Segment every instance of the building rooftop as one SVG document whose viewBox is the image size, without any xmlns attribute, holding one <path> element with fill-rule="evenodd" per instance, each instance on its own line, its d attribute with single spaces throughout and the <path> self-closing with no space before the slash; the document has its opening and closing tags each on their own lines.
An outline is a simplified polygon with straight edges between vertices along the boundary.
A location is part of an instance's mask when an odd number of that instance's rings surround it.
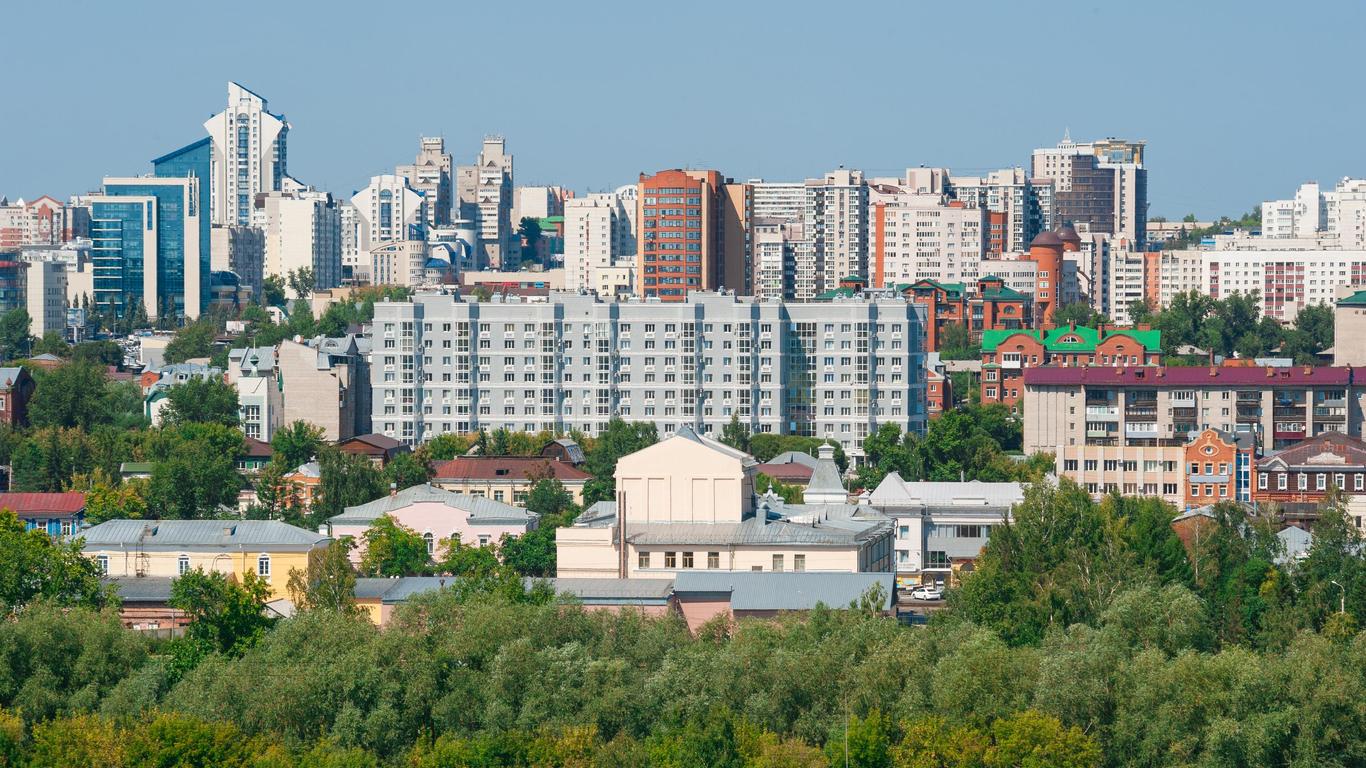
<svg viewBox="0 0 1366 768">
<path fill-rule="evenodd" d="M 458 458 L 438 463 L 434 469 L 434 480 L 523 480 L 551 475 L 562 482 L 583 482 L 592 478 L 589 474 L 568 463 L 545 457 L 497 456 L 488 457 L 474 456 Z"/>
<path fill-rule="evenodd" d="M 1360 471 L 1366 468 L 1366 443 L 1359 439 L 1340 432 L 1324 432 L 1269 455 L 1257 462 L 1259 471 L 1307 470 L 1311 471 L 1350 470 Z"/>
<path fill-rule="evenodd" d="M 470 524 L 496 524 L 500 523 L 527 524 L 540 518 L 536 513 L 487 498 L 466 495 L 424 484 L 411 487 L 364 504 L 348 507 L 340 514 L 329 519 L 329 524 L 368 524 L 383 516 L 419 503 L 439 503 L 449 508 L 467 513 Z"/>
<path fill-rule="evenodd" d="M 282 550 L 308 550 L 331 539 L 327 536 L 278 521 L 262 520 L 153 520 L 115 519 L 82 531 L 86 549 L 122 547 L 149 549 L 182 548 L 187 549 L 235 549 L 241 547 Z"/>
<path fill-rule="evenodd" d="M 963 509 L 982 509 L 1007 511 L 1024 499 L 1024 485 L 1016 482 L 907 482 L 896 472 L 892 472 L 883 479 L 870 495 L 869 502 L 873 507 L 906 507 L 926 509 L 942 508 Z"/>
<path fill-rule="evenodd" d="M 1156 352 L 1160 350 L 1160 330 L 1110 329 L 1101 330 L 1082 326 L 1062 326 L 1046 331 L 1032 330 L 983 330 L 981 347 L 983 352 L 992 351 L 1014 335 L 1021 334 L 1041 343 L 1048 352 L 1093 352 L 1101 341 L 1117 336 L 1126 336 L 1142 344 L 1147 351 Z"/>
<path fill-rule="evenodd" d="M 16 366 L 0 367 L 0 388 L 8 389 L 12 387 L 14 383 L 24 371 L 22 367 Z"/>
<path fill-rule="evenodd" d="M 119 597 L 124 604 L 137 603 L 164 603 L 170 600 L 173 577 L 140 576 L 130 577 L 109 577 L 102 580 L 106 583 L 111 584 L 117 588 Z"/>
<path fill-rule="evenodd" d="M 0 492 L 0 509 L 8 509 L 20 516 L 36 513 L 66 515 L 72 515 L 84 510 L 86 503 L 85 493 L 76 492 L 44 493 L 40 492 Z"/>
<path fill-rule="evenodd" d="M 1349 386 L 1352 381 L 1352 368 L 1332 366 L 1277 368 L 1245 367 L 1173 367 L 1151 366 L 1116 367 L 1092 365 L 1075 367 L 1045 366 L 1024 368 L 1023 378 L 1026 385 L 1049 386 L 1089 385 L 1123 387 L 1213 387 L 1244 386 L 1258 388 L 1285 386 Z"/>
<path fill-rule="evenodd" d="M 894 575 L 890 573 L 778 572 L 679 571 L 672 587 L 681 599 L 693 594 L 707 597 L 727 595 L 732 609 L 738 611 L 764 611 L 809 610 L 821 605 L 833 608 L 846 608 L 876 585 L 881 585 L 884 597 L 883 610 L 890 610 L 894 596 Z"/>
<path fill-rule="evenodd" d="M 1358 290 L 1353 293 L 1337 300 L 1337 306 L 1355 306 L 1366 307 L 1366 290 Z"/>
</svg>

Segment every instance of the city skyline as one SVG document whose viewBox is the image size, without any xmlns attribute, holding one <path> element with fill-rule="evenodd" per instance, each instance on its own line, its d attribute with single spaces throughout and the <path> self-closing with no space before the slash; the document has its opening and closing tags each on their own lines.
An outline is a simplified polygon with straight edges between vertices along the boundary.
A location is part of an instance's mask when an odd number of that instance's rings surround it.
<svg viewBox="0 0 1366 768">
<path fill-rule="evenodd" d="M 1077 4 L 1025 9 L 999 5 L 988 14 L 950 8 L 903 9 L 885 6 L 824 21 L 825 35 L 856 40 L 850 57 L 775 70 L 779 55 L 813 55 L 800 27 L 756 7 L 637 22 L 623 21 L 624 6 L 539 9 L 511 53 L 498 58 L 474 30 L 497 22 L 497 9 L 428 7 L 409 11 L 429 28 L 449 22 L 467 53 L 451 57 L 451 71 L 393 80 L 337 65 L 373 54 L 373 38 L 344 11 L 321 18 L 308 7 L 247 4 L 238 21 L 220 20 L 197 36 L 181 34 L 199 19 L 149 11 L 149 26 L 108 39 L 112 10 L 95 5 L 51 35 L 33 8 L 15 8 L 3 43 L 16 61 L 45 60 L 50 81 L 81 81 L 93 61 L 154 62 L 156 49 L 184 64 L 156 71 L 156 86 L 134 98 L 114 89 L 82 89 L 82 109 L 99 120 L 53 119 L 73 109 L 62 89 L 35 89 L 25 101 L 30 120 L 6 123 L 0 135 L 0 193 L 10 198 L 61 197 L 97 189 L 101 178 L 139 173 L 148 160 L 203 137 L 202 121 L 221 109 L 223 83 L 232 79 L 263 95 L 291 123 L 290 175 L 344 198 L 365 187 L 368 179 L 409 161 L 417 136 L 443 135 L 457 163 L 470 163 L 486 134 L 502 134 L 518 158 L 519 183 L 561 184 L 580 192 L 610 190 L 645 174 L 672 167 L 714 168 L 735 179 L 801 180 L 843 165 L 879 177 L 923 164 L 969 173 L 1028 164 L 1030 150 L 1055 144 L 1067 130 L 1077 140 L 1117 136 L 1149 143 L 1150 216 L 1237 215 L 1307 179 L 1330 185 L 1341 176 L 1362 175 L 1366 154 L 1349 134 L 1362 109 L 1341 98 L 1352 36 L 1366 18 L 1356 6 L 1274 19 L 1228 17 L 1229 6 L 1156 6 L 1143 18 Z M 1322 42 L 1315 64 L 1326 75 L 1301 79 L 1260 59 L 1276 37 L 1312 32 Z M 1135 41 L 1135 56 L 1165 39 L 1185 44 L 1179 56 L 1147 56 L 1141 64 L 1079 65 L 1113 53 L 1116 36 Z M 1257 111 L 1255 103 L 1278 93 L 1315 105 L 1316 119 Z M 708 38 L 713 57 L 660 54 L 676 41 Z M 1056 40 L 1055 77 L 1047 74 L 1036 46 Z M 278 32 L 247 30 L 250 18 L 268 8 Z M 646 94 L 661 85 L 663 100 L 653 108 Z M 822 94 L 845 93 L 846 104 L 817 98 Z M 1220 77 L 1219 98 L 1201 96 Z M 975 34 L 956 34 L 968 21 L 981 27 Z M 893 34 L 904 29 L 923 30 L 918 38 Z M 711 112 L 713 120 L 679 119 Z M 86 55 L 53 55 L 69 47 Z"/>
</svg>

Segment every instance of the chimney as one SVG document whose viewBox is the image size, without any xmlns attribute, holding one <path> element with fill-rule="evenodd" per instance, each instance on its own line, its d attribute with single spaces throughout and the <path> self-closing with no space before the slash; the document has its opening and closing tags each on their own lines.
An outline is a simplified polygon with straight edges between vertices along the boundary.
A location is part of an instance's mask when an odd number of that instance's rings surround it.
<svg viewBox="0 0 1366 768">
<path fill-rule="evenodd" d="M 818 459 L 823 460 L 834 460 L 834 447 L 828 443 L 824 443 L 818 447 Z"/>
</svg>

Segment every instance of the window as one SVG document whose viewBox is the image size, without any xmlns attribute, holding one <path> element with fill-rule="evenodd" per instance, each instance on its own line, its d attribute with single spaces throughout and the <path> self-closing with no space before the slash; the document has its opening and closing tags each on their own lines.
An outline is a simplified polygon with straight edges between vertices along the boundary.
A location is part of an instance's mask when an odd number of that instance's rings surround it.
<svg viewBox="0 0 1366 768">
<path fill-rule="evenodd" d="M 1260 474 L 1258 477 L 1258 488 L 1262 490 L 1268 490 L 1268 474 Z"/>
<path fill-rule="evenodd" d="M 1316 473 L 1316 490 L 1321 491 L 1326 489 L 1327 473 Z"/>
<path fill-rule="evenodd" d="M 178 557 L 177 564 L 177 571 L 178 575 L 185 575 L 190 569 L 190 559 L 188 555 L 183 554 Z"/>
<path fill-rule="evenodd" d="M 638 568 L 643 569 L 649 569 L 651 566 L 651 553 L 644 551 L 638 552 Z"/>
<path fill-rule="evenodd" d="M 1354 490 L 1358 491 L 1362 491 L 1364 487 L 1363 483 L 1366 476 L 1360 473 L 1354 474 Z"/>
<path fill-rule="evenodd" d="M 1277 474 L 1277 490 L 1286 490 L 1288 486 L 1287 483 L 1287 474 L 1282 472 Z"/>
<path fill-rule="evenodd" d="M 673 569 L 677 567 L 677 552 L 666 551 L 664 554 L 664 567 L 668 569 Z"/>
<path fill-rule="evenodd" d="M 97 556 L 96 561 L 98 570 L 101 575 L 109 575 L 109 559 L 107 555 L 102 554 Z"/>
<path fill-rule="evenodd" d="M 690 569 L 694 567 L 694 553 L 690 551 L 682 552 L 682 567 L 686 569 Z"/>
<path fill-rule="evenodd" d="M 945 569 L 950 567 L 948 556 L 945 551 L 927 551 L 926 558 L 925 568 L 934 568 Z"/>
<path fill-rule="evenodd" d="M 1346 490 L 1346 479 L 1345 474 L 1341 473 L 1337 473 L 1334 478 L 1336 487 L 1342 490 Z"/>
<path fill-rule="evenodd" d="M 267 554 L 261 554 L 258 558 L 257 566 L 258 576 L 269 579 L 271 572 L 271 567 L 270 556 Z"/>
<path fill-rule="evenodd" d="M 707 569 L 719 569 L 719 552 L 708 552 L 707 557 Z"/>
<path fill-rule="evenodd" d="M 433 535 L 431 532 L 423 532 L 422 537 L 426 547 L 426 551 L 429 557 L 433 555 L 435 550 L 435 543 Z"/>
<path fill-rule="evenodd" d="M 776 554 L 772 556 L 772 571 L 777 572 L 782 572 L 784 569 L 784 556 L 780 554 Z"/>
<path fill-rule="evenodd" d="M 490 536 L 487 534 L 482 534 L 478 536 L 478 543 L 480 547 L 485 547 L 489 546 L 490 542 Z"/>
<path fill-rule="evenodd" d="M 793 570 L 797 572 L 805 572 L 805 554 L 794 554 L 793 563 Z"/>
<path fill-rule="evenodd" d="M 1299 473 L 1297 476 L 1297 484 L 1298 490 L 1307 490 L 1308 486 L 1308 475 L 1305 473 Z"/>
</svg>

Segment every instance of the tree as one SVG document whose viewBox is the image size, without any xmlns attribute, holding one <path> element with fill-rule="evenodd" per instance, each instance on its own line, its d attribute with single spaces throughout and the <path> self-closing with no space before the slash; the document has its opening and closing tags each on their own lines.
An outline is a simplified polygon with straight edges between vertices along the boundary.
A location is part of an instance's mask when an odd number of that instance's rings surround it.
<svg viewBox="0 0 1366 768">
<path fill-rule="evenodd" d="M 167 402 L 161 413 L 162 422 L 167 425 L 198 423 L 220 424 L 227 427 L 235 428 L 240 424 L 238 394 L 235 386 L 217 377 L 204 378 L 193 378 L 170 387 L 166 392 Z"/>
<path fill-rule="evenodd" d="M 1070 324 L 1085 327 L 1092 327 L 1096 325 L 1097 315 L 1090 305 L 1084 302 L 1074 302 L 1058 307 L 1054 314 L 1053 321 L 1059 326 L 1066 326 Z"/>
<path fill-rule="evenodd" d="M 84 556 L 79 540 L 58 541 L 42 529 L 27 530 L 11 510 L 0 509 L 0 562 L 5 564 L 0 570 L 0 614 L 8 615 L 39 599 L 65 606 L 78 605 L 97 607 L 116 601 L 113 592 L 101 585 L 99 571 L 94 561 Z"/>
<path fill-rule="evenodd" d="M 500 565 L 497 553 L 492 546 L 472 546 L 456 540 L 442 540 L 442 559 L 435 565 L 438 571 L 473 580 L 491 579 L 498 575 Z"/>
<path fill-rule="evenodd" d="M 500 553 L 506 566 L 522 576 L 550 577 L 556 574 L 556 529 L 571 524 L 579 512 L 571 494 L 558 479 L 548 476 L 537 480 L 530 490 L 526 500 L 526 508 L 540 516 L 537 527 L 518 536 L 505 536 L 501 544 Z"/>
<path fill-rule="evenodd" d="M 415 453 L 405 452 L 397 455 L 386 465 L 383 471 L 383 479 L 390 488 L 400 490 L 429 482 L 432 476 L 432 468 Z"/>
<path fill-rule="evenodd" d="M 286 280 L 288 286 L 294 293 L 297 299 L 304 300 L 314 291 L 315 285 L 314 270 L 310 267 L 302 267 L 288 273 Z"/>
<path fill-rule="evenodd" d="M 50 354 L 60 357 L 69 357 L 72 348 L 66 342 L 59 331 L 49 329 L 32 347 L 32 354 L 36 355 L 45 354 Z"/>
<path fill-rule="evenodd" d="M 416 451 L 420 458 L 428 463 L 450 460 L 464 455 L 471 449 L 471 441 L 468 436 L 455 433 L 444 432 L 421 444 Z"/>
<path fill-rule="evenodd" d="M 286 302 L 286 281 L 284 277 L 279 275 L 269 275 L 264 278 L 262 296 L 263 303 L 267 306 L 283 307 Z"/>
<path fill-rule="evenodd" d="M 295 606 L 301 610 L 327 610 L 348 614 L 356 613 L 355 592 L 356 577 L 350 561 L 349 553 L 354 544 L 349 538 L 333 540 L 326 548 L 315 548 L 309 552 L 306 569 L 290 569 L 288 589 Z"/>
<path fill-rule="evenodd" d="M 847 765 L 862 768 L 892 768 L 891 753 L 892 723 L 877 710 L 873 710 L 864 717 L 853 715 L 847 717 L 847 727 L 837 730 L 826 743 L 826 753 L 831 765 Z"/>
<path fill-rule="evenodd" d="M 622 456 L 638 451 L 658 441 L 656 426 L 652 423 L 626 422 L 618 418 L 613 418 L 599 435 L 591 451 L 586 452 L 584 469 L 594 477 L 585 484 L 584 501 L 586 505 L 602 500 L 611 500 L 615 498 L 615 483 L 614 474 L 617 460 Z"/>
<path fill-rule="evenodd" d="M 101 365 L 120 365 L 123 361 L 123 352 L 117 343 L 107 340 L 100 340 L 80 343 L 71 348 L 71 361 L 76 362 L 89 362 Z"/>
<path fill-rule="evenodd" d="M 347 454 L 333 448 L 325 447 L 319 451 L 320 483 L 316 493 L 313 512 L 316 519 L 324 520 L 342 513 L 347 507 L 367 503 L 383 496 L 386 492 L 386 486 L 380 471 L 366 457 Z"/>
<path fill-rule="evenodd" d="M 263 614 L 270 592 L 268 584 L 249 569 L 241 583 L 220 572 L 206 572 L 198 568 L 182 575 L 172 582 L 169 605 L 188 614 L 192 621 L 187 631 L 188 638 L 221 653 L 239 656 L 258 641 L 273 622 Z"/>
<path fill-rule="evenodd" d="M 162 429 L 152 440 L 149 451 L 154 466 L 147 491 L 148 510 L 154 517 L 176 519 L 192 519 L 216 516 L 222 508 L 235 507 L 242 480 L 236 468 L 236 460 L 243 450 L 243 439 L 240 432 L 220 424 L 206 423 L 187 423 L 173 428 Z"/>
<path fill-rule="evenodd" d="M 218 329 L 212 320 L 206 317 L 187 324 L 178 329 L 166 347 L 164 356 L 167 363 L 181 363 L 190 359 L 211 357 L 213 350 L 213 345 Z"/>
<path fill-rule="evenodd" d="M 22 308 L 17 308 L 0 315 L 0 359 L 7 360 L 13 360 L 29 356 L 32 340 L 30 333 L 30 318 L 26 310 Z"/>
<path fill-rule="evenodd" d="M 312 460 L 324 444 L 324 429 L 299 419 L 276 430 L 271 440 L 272 460 L 280 465 L 281 469 L 290 471 Z"/>
<path fill-rule="evenodd" d="M 535 256 L 538 244 L 542 236 L 542 230 L 538 220 L 530 216 L 521 218 L 518 228 L 518 232 L 522 245 L 523 261 Z"/>
<path fill-rule="evenodd" d="M 361 561 L 361 570 L 365 575 L 375 577 L 389 577 L 417 575 L 426 571 L 431 562 L 426 543 L 417 533 L 400 525 L 390 515 L 383 515 L 375 520 L 363 535 L 365 551 Z"/>
<path fill-rule="evenodd" d="M 29 419 L 35 427 L 75 427 L 89 432 L 96 424 L 108 423 L 113 415 L 110 383 L 103 367 L 87 362 L 71 362 L 37 374 L 34 394 L 29 404 Z"/>
<path fill-rule="evenodd" d="M 788 504 L 803 504 L 803 495 L 802 490 L 799 486 L 785 484 L 772 478 L 765 474 L 759 473 L 755 475 L 754 490 L 756 494 L 761 496 L 767 494 L 770 490 Z"/>
<path fill-rule="evenodd" d="M 732 414 L 730 422 L 724 426 L 720 442 L 738 450 L 748 453 L 750 444 L 750 430 L 747 424 L 742 423 L 737 414 Z"/>
<path fill-rule="evenodd" d="M 951 323 L 944 326 L 940 334 L 939 343 L 939 351 L 942 360 L 976 360 L 980 355 L 980 346 L 973 342 L 970 330 L 964 323 Z"/>
<path fill-rule="evenodd" d="M 86 492 L 86 522 L 93 525 L 112 519 L 145 519 L 148 514 L 145 496 L 147 481 L 130 479 L 116 484 L 108 474 L 98 468 L 92 476 L 84 476 L 78 481 L 73 481 L 73 489 Z"/>
<path fill-rule="evenodd" d="M 1155 312 L 1153 304 L 1145 296 L 1131 301 L 1128 306 L 1128 310 L 1130 317 L 1135 324 L 1151 324 L 1153 320 Z"/>
</svg>

